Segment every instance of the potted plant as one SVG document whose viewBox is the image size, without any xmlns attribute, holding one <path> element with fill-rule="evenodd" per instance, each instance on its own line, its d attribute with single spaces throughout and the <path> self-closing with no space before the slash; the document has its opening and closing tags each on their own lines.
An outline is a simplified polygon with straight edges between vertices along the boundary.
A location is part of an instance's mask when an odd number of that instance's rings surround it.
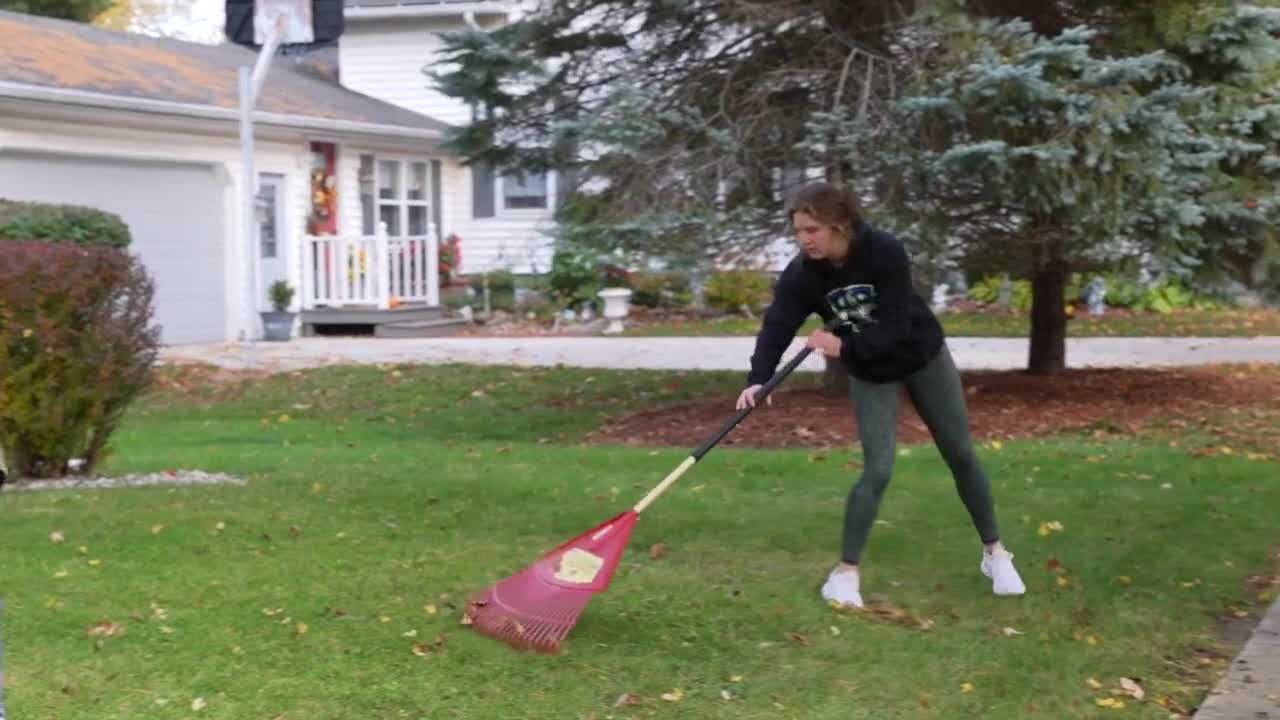
<svg viewBox="0 0 1280 720">
<path fill-rule="evenodd" d="M 264 339 L 268 341 L 287 341 L 291 339 L 294 322 L 295 313 L 288 311 L 294 295 L 294 290 L 285 280 L 277 280 L 270 286 L 269 290 L 273 311 L 264 311 L 260 313 L 263 325 Z"/>
</svg>

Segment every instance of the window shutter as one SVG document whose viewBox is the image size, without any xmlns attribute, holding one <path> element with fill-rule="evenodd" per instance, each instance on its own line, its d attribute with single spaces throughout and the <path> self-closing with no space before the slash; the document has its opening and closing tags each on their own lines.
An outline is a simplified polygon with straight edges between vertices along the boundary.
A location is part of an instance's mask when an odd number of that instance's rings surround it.
<svg viewBox="0 0 1280 720">
<path fill-rule="evenodd" d="M 442 166 L 440 160 L 430 160 L 431 175 L 430 177 L 431 197 L 430 201 L 431 205 L 432 221 L 435 226 L 437 240 L 443 240 L 442 223 L 442 191 L 441 184 Z"/>
<path fill-rule="evenodd" d="M 490 218 L 495 217 L 495 198 L 494 194 L 495 178 L 493 168 L 489 163 L 477 162 L 470 166 L 473 184 L 472 193 L 472 213 L 474 218 Z"/>
<path fill-rule="evenodd" d="M 574 183 L 576 179 L 576 173 L 571 170 L 561 170 L 556 173 L 556 192 L 555 205 L 553 209 L 562 208 L 572 192 Z"/>
</svg>

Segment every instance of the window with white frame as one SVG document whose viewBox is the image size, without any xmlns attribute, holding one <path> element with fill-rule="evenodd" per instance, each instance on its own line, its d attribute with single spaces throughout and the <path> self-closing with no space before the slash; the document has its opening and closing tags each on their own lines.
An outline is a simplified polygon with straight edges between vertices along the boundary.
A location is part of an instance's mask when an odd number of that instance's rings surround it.
<svg viewBox="0 0 1280 720">
<path fill-rule="evenodd" d="M 388 237 L 415 237 L 427 235 L 430 215 L 430 160 L 381 156 L 363 155 L 361 160 L 366 234 L 373 234 L 375 219 L 386 224 Z"/>
<path fill-rule="evenodd" d="M 527 172 L 522 175 L 512 174 L 503 176 L 500 180 L 500 184 L 503 210 L 539 210 L 546 209 L 549 203 L 548 178 L 546 173 L 536 172 Z"/>
</svg>

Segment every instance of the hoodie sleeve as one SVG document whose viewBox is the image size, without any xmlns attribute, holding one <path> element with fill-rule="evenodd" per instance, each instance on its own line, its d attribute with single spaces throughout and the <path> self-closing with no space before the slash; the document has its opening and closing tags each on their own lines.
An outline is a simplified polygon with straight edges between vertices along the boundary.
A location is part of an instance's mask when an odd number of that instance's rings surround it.
<svg viewBox="0 0 1280 720">
<path fill-rule="evenodd" d="M 793 340 L 799 328 L 814 310 L 803 285 L 802 269 L 798 259 L 786 267 L 775 285 L 773 298 L 765 313 L 757 338 L 754 352 L 750 359 L 751 368 L 748 374 L 748 385 L 764 384 L 772 377 L 784 352 Z"/>
<path fill-rule="evenodd" d="M 877 245 L 872 268 L 876 295 L 872 312 L 873 322 L 842 337 L 841 359 L 850 370 L 872 359 L 892 356 L 894 349 L 911 334 L 910 304 L 914 291 L 911 280 L 909 258 L 903 245 L 895 240 L 881 240 Z"/>
</svg>

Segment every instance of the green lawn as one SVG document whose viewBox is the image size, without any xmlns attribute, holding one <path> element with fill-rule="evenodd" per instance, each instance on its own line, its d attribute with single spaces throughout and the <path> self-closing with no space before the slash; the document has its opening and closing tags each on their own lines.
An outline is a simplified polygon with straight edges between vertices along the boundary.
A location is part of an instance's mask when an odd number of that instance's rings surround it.
<svg viewBox="0 0 1280 720">
<path fill-rule="evenodd" d="M 716 392 L 729 402 L 741 383 L 737 373 L 667 375 L 635 372 L 390 367 L 320 370 L 239 388 L 165 387 L 136 408 L 118 435 L 110 473 L 189 467 L 242 475 L 250 485 L 1 494 L 6 699 L 11 717 L 24 719 L 272 718 L 574 719 L 583 718 L 998 718 L 1169 717 L 1157 701 L 1192 707 L 1229 660 L 1199 661 L 1215 648 L 1215 615 L 1262 608 L 1244 579 L 1267 570 L 1267 547 L 1277 542 L 1275 465 L 1224 455 L 1193 460 L 1161 439 L 1098 442 L 1067 438 L 983 448 L 993 475 L 1005 534 L 1030 590 L 1026 598 L 995 598 L 978 570 L 978 546 L 942 463 L 931 448 L 905 449 L 868 551 L 865 590 L 931 625 L 897 624 L 869 614 L 835 612 L 819 601 L 817 588 L 834 558 L 853 454 L 718 449 L 643 516 L 612 590 L 592 600 L 561 657 L 524 656 L 459 624 L 466 597 L 634 502 L 683 458 L 686 451 L 588 447 L 579 442 L 601 416 Z M 1122 677 L 1141 678 L 1148 697 L 1116 709 L 1101 707 Z M 647 550 L 660 541 L 668 553 L 653 560 Z M 91 638 L 94 625 L 116 633 Z M 639 702 L 613 707 L 627 693 Z"/>
<path fill-rule="evenodd" d="M 1068 323 L 1069 337 L 1240 337 L 1280 335 L 1280 310 L 1239 310 L 1207 311 L 1187 310 L 1163 315 L 1156 313 L 1132 314 L 1116 311 L 1098 318 L 1080 312 Z M 943 313 L 940 318 L 947 333 L 954 337 L 1028 337 L 1030 328 L 1029 315 L 1023 313 L 975 312 Z M 695 336 L 754 335 L 759 329 L 760 321 L 737 317 L 706 320 L 673 321 L 663 320 L 629 322 L 625 334 L 636 336 Z M 803 333 L 820 328 L 821 324 L 815 316 L 802 327 Z"/>
</svg>

